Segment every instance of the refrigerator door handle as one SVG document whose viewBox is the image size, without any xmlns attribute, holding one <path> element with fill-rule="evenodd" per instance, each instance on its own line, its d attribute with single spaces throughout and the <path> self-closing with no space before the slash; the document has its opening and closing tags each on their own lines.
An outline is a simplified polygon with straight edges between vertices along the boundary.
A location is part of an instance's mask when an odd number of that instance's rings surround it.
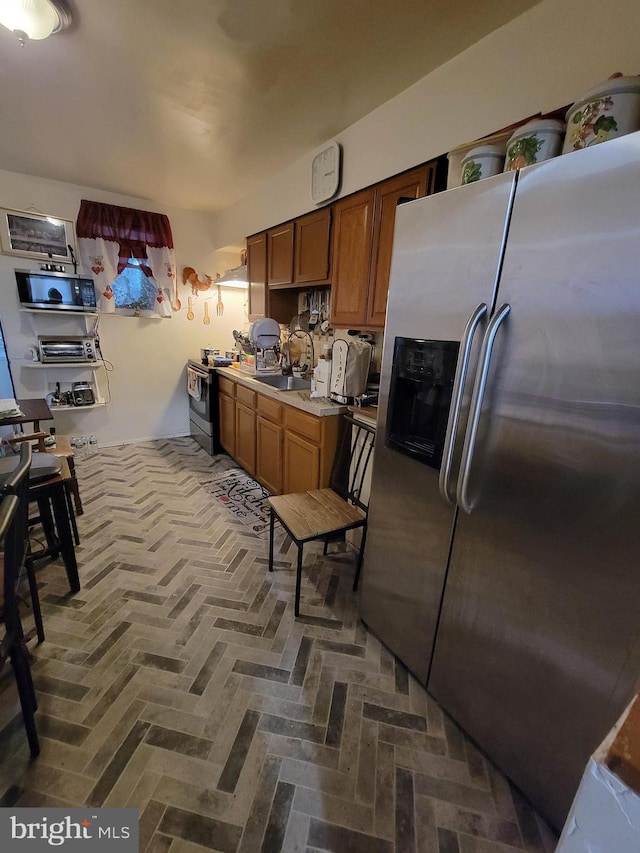
<svg viewBox="0 0 640 853">
<path fill-rule="evenodd" d="M 439 490 L 444 501 L 450 504 L 454 504 L 454 499 L 450 493 L 450 480 L 456 436 L 459 422 L 463 395 L 474 336 L 481 319 L 486 315 L 488 309 L 486 303 L 480 303 L 469 318 L 465 327 L 461 342 L 461 355 L 456 370 L 452 392 L 450 415 L 445 436 L 439 479 Z"/>
<path fill-rule="evenodd" d="M 469 515 L 472 511 L 472 507 L 468 499 L 468 489 L 471 465 L 474 451 L 481 411 L 494 342 L 499 328 L 510 312 L 510 304 L 504 303 L 496 312 L 490 321 L 483 339 L 475 385 L 470 407 L 469 422 L 463 448 L 457 492 L 458 505 Z"/>
</svg>

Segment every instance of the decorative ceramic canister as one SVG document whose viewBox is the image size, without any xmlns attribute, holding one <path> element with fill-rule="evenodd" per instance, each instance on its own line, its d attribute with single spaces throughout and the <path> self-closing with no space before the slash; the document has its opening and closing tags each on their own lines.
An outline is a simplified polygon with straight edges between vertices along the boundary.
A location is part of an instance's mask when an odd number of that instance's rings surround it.
<svg viewBox="0 0 640 853">
<path fill-rule="evenodd" d="M 565 126 L 563 122 L 552 119 L 541 119 L 529 122 L 516 130 L 507 142 L 504 172 L 510 171 L 552 158 L 560 153 L 565 131 Z"/>
<path fill-rule="evenodd" d="M 497 146 L 491 145 L 487 145 L 477 147 L 471 150 L 463 157 L 462 162 L 461 184 L 464 185 L 498 174 L 502 171 L 504 160 L 504 154 Z"/>
<path fill-rule="evenodd" d="M 640 76 L 630 76 L 614 75 L 608 80 L 592 89 L 567 111 L 567 128 L 562 154 L 584 148 L 640 129 Z"/>
</svg>

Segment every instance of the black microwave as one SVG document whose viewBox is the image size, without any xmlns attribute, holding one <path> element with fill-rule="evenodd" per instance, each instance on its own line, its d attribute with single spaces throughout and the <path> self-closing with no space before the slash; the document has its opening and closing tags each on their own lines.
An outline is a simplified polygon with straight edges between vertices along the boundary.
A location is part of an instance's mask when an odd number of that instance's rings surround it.
<svg viewBox="0 0 640 853">
<path fill-rule="evenodd" d="M 20 305 L 24 308 L 96 312 L 96 299 L 93 279 L 70 274 L 49 272 L 37 272 L 25 270 L 15 270 Z"/>
</svg>

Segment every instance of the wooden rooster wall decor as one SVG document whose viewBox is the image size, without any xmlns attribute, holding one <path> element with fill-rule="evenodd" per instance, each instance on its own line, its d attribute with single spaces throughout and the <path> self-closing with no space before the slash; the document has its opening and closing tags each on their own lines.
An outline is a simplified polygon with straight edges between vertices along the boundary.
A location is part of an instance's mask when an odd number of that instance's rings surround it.
<svg viewBox="0 0 640 853">
<path fill-rule="evenodd" d="M 195 269 L 187 266 L 183 268 L 182 277 L 183 284 L 190 286 L 192 294 L 196 295 L 200 292 L 209 290 L 213 282 L 213 278 L 205 274 L 205 280 L 201 282 Z"/>
</svg>

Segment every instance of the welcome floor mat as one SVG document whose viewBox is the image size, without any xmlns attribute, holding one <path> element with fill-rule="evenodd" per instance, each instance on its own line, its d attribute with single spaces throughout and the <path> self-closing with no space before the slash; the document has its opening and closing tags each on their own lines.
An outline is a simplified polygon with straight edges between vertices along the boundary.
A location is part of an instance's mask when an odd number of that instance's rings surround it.
<svg viewBox="0 0 640 853">
<path fill-rule="evenodd" d="M 269 507 L 267 501 L 270 493 L 242 470 L 237 469 L 228 472 L 212 481 L 203 482 L 202 486 L 222 505 L 240 521 L 252 530 L 258 536 L 266 535 L 269 527 Z"/>
</svg>

